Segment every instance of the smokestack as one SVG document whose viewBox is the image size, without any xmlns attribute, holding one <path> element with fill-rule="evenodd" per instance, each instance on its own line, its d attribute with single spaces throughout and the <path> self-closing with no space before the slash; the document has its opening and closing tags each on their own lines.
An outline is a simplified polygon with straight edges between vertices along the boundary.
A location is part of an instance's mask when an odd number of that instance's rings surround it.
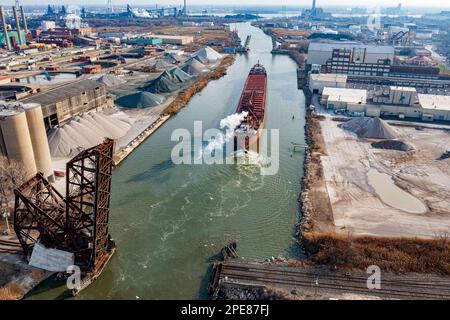
<svg viewBox="0 0 450 320">
<path fill-rule="evenodd" d="M 20 8 L 21 12 L 21 16 L 23 21 L 24 26 L 25 34 L 28 34 L 29 32 L 28 28 L 25 14 L 23 5 L 21 5 Z"/>
<path fill-rule="evenodd" d="M 13 12 L 16 24 L 17 31 L 20 45 L 21 46 L 25 45 L 21 34 L 21 29 L 20 25 L 19 20 L 17 9 L 18 8 L 14 6 L 13 8 Z"/>
<path fill-rule="evenodd" d="M 6 46 L 7 50 L 11 50 L 12 49 L 9 37 L 7 28 L 6 23 L 4 12 L 4 10 L 2 6 L 0 6 L 0 17 L 4 34 L 6 43 Z"/>
<path fill-rule="evenodd" d="M 187 3 L 186 2 L 188 1 L 184 0 L 184 8 L 183 12 L 184 10 L 184 15 L 187 16 Z"/>
</svg>

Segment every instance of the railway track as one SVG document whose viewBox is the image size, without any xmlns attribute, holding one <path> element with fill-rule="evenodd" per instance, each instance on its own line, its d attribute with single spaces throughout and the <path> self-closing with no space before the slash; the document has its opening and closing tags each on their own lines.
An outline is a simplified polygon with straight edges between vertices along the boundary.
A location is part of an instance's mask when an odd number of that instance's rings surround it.
<svg viewBox="0 0 450 320">
<path fill-rule="evenodd" d="M 290 291 L 293 289 L 325 296 L 332 294 L 357 294 L 378 297 L 388 299 L 450 299 L 450 278 L 431 275 L 425 275 L 420 278 L 414 275 L 399 275 L 388 273 L 382 273 L 381 280 L 381 289 L 371 290 L 367 289 L 367 279 L 369 275 L 361 271 L 351 274 L 341 271 L 330 271 L 323 268 L 313 267 L 292 267 L 284 265 L 277 265 L 257 264 L 228 261 L 221 264 L 217 271 L 215 278 L 218 283 L 225 283 L 229 286 L 234 283 L 239 285 L 276 287 Z"/>
</svg>

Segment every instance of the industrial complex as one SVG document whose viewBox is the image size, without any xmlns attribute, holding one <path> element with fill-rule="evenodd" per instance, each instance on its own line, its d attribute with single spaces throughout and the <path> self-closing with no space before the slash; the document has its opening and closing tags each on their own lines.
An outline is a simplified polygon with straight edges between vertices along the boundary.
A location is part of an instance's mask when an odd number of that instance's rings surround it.
<svg viewBox="0 0 450 320">
<path fill-rule="evenodd" d="M 3 233 L 4 222 L 1 222 L 0 259 L 2 266 L 9 258 L 1 253 L 20 248 L 25 259 L 20 262 L 24 278 L 31 270 L 46 270 L 39 277 L 22 285 L 16 297 L 22 297 L 29 289 L 29 283 L 38 283 L 54 272 L 65 272 L 68 266 L 74 264 L 80 267 L 83 274 L 82 287 L 71 292 L 76 294 L 98 277 L 115 250 L 114 244 L 108 232 L 109 210 L 112 168 L 123 160 L 211 80 L 221 77 L 234 59 L 227 54 L 240 46 L 240 39 L 225 23 L 240 20 L 235 18 L 189 18 L 186 13 L 187 4 L 185 0 L 182 8 L 138 9 L 127 6 L 126 11 L 114 10 L 109 2 L 109 13 L 94 13 L 84 9 L 76 13 L 69 8 L 49 6 L 40 17 L 29 14 L 24 6 L 0 7 L 1 28 L 0 44 L 0 155 L 5 164 L 19 169 L 8 174 L 8 189 L 3 190 L 0 201 L 2 214 L 7 213 L 6 224 L 13 226 L 13 231 Z M 137 26 L 145 22 L 144 26 L 128 31 L 127 27 L 110 29 L 98 26 L 113 20 L 132 22 Z"/>
<path fill-rule="evenodd" d="M 359 8 L 347 8 L 333 13 L 313 0 L 312 6 L 286 14 L 286 7 L 265 16 L 264 11 L 224 8 L 210 14 L 215 8 L 191 7 L 187 0 L 171 6 L 116 6 L 109 0 L 102 7 L 61 5 L 30 8 L 19 3 L 0 7 L 0 299 L 22 299 L 47 278 L 65 288 L 61 297 L 78 295 L 107 270 L 107 279 L 91 292 L 105 291 L 108 298 L 130 299 L 148 291 L 154 297 L 167 297 L 175 291 L 183 298 L 206 291 L 213 299 L 450 299 L 450 245 L 448 241 L 450 225 L 450 12 L 413 14 L 400 5 L 382 10 L 376 27 L 367 22 L 372 13 Z M 192 152 L 201 156 L 212 147 L 236 138 L 227 132 L 247 134 L 246 147 L 227 156 L 253 160 L 248 145 L 268 140 L 264 129 L 280 129 L 280 172 L 263 179 L 256 172 L 267 166 L 268 156 L 256 155 L 257 163 L 220 171 L 214 166 L 175 166 L 168 146 L 175 141 L 168 131 L 188 127 L 205 118 L 223 134 Z M 366 290 L 366 270 L 368 262 L 386 272 L 386 285 L 379 292 Z M 184 280 L 172 280 L 176 289 L 165 290 L 171 270 L 194 285 L 188 291 L 181 290 Z M 76 287 L 64 286 L 74 266 L 81 271 L 81 283 Z M 129 273 L 146 274 L 148 268 L 161 273 L 143 285 L 142 278 L 127 278 Z M 113 232 L 131 240 L 118 258 L 114 253 L 122 249 Z M 239 241 L 252 253 L 237 262 Z M 122 163 L 127 171 L 117 176 L 117 189 L 113 189 L 113 173 Z M 200 225 L 201 232 L 190 235 L 191 224 Z M 178 114 L 188 103 L 193 112 Z M 152 250 L 139 246 L 147 241 L 153 244 Z M 296 234 L 274 234 L 287 228 Z M 281 238 L 279 246 L 264 241 Z M 112 216 L 111 204 L 116 205 L 118 216 Z M 197 275 L 205 268 L 206 280 Z M 250 249 L 260 246 L 260 252 L 254 254 Z M 284 207 L 279 204 L 283 201 L 293 205 Z"/>
</svg>

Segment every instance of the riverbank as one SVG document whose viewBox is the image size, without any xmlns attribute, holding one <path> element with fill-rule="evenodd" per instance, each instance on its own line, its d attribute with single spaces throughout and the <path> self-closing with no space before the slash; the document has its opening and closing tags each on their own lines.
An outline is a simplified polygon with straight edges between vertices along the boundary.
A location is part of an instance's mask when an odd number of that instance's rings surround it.
<svg viewBox="0 0 450 320">
<path fill-rule="evenodd" d="M 0 300 L 20 300 L 31 290 L 45 280 L 54 274 L 53 272 L 49 272 L 29 266 L 28 263 L 22 254 L 2 253 L 0 251 Z"/>
<path fill-rule="evenodd" d="M 144 118 L 134 124 L 132 132 L 118 141 L 118 147 L 113 157 L 114 165 L 118 165 L 149 137 L 160 128 L 174 115 L 190 102 L 192 97 L 204 89 L 210 81 L 219 79 L 227 74 L 227 68 L 233 64 L 235 56 L 225 56 L 218 64 L 215 69 L 197 80 L 190 86 L 177 92 L 174 97 L 169 98 L 166 103 L 154 108 L 154 112 L 147 115 L 148 121 Z M 21 252 L 12 254 L 6 254 L 0 253 L 1 282 L 0 283 L 0 299 L 22 299 L 27 293 L 53 274 L 39 269 L 30 267 Z M 62 191 L 66 187 L 62 178 L 58 182 Z M 65 165 L 65 160 L 60 163 L 62 169 Z M 142 117 L 146 117 L 143 113 Z"/>
<path fill-rule="evenodd" d="M 373 212 L 369 211 L 370 216 L 361 225 L 365 230 L 360 232 L 349 219 L 351 210 L 359 209 L 353 214 L 360 218 L 369 210 L 369 201 L 365 195 L 350 196 L 352 188 L 359 186 L 355 183 L 341 183 L 340 195 L 331 202 L 330 193 L 336 194 L 336 190 L 327 182 L 336 179 L 336 174 L 345 169 L 340 169 L 333 175 L 325 176 L 325 171 L 340 165 L 334 152 L 329 154 L 330 150 L 339 148 L 351 157 L 356 157 L 357 151 L 350 152 L 354 147 L 339 147 L 333 148 L 324 140 L 323 129 L 333 125 L 329 121 L 324 125 L 325 117 L 315 114 L 313 110 L 307 110 L 306 132 L 308 148 L 304 166 L 305 173 L 302 183 L 302 191 L 299 199 L 301 206 L 302 218 L 298 225 L 298 234 L 302 244 L 310 256 L 310 262 L 348 269 L 364 269 L 371 265 L 377 265 L 383 270 L 398 272 L 412 272 L 450 275 L 450 244 L 447 234 L 439 232 L 442 224 L 429 225 L 436 218 L 442 219 L 449 214 L 442 211 L 442 207 L 423 216 L 411 215 L 398 211 L 396 215 L 383 217 L 383 214 L 394 209 L 383 206 Z M 361 207 L 352 203 L 342 209 L 347 218 L 345 224 L 336 223 L 338 205 L 345 203 L 346 196 L 350 199 L 364 202 Z M 368 163 L 360 159 L 352 165 L 348 158 L 343 165 L 356 170 L 358 163 Z M 408 232 L 407 228 L 411 228 L 411 234 L 415 229 L 416 235 L 422 232 L 423 236 L 417 237 L 400 231 Z M 347 178 L 359 175 L 355 172 L 347 174 Z M 322 162 L 330 157 L 334 158 L 333 162 Z M 383 229 L 380 223 L 390 223 Z M 434 228 L 434 237 L 433 230 L 425 231 L 427 227 Z M 367 228 L 372 228 L 370 234 Z M 434 203 L 435 208 L 440 204 Z M 346 141 L 343 137 L 339 141 Z M 388 222 L 394 218 L 398 220 Z M 400 229 L 395 228 L 400 225 Z"/>
<path fill-rule="evenodd" d="M 227 68 L 235 62 L 235 55 L 228 55 L 223 58 L 215 69 L 200 78 L 188 87 L 177 92 L 175 96 L 168 99 L 168 102 L 161 106 L 161 113 L 155 120 L 141 128 L 140 132 L 136 132 L 130 141 L 116 149 L 113 160 L 115 166 L 121 163 L 125 159 L 142 143 L 167 121 L 174 115 L 178 113 L 182 108 L 188 104 L 192 97 L 204 89 L 210 81 L 219 79 L 227 74 Z M 130 140 L 128 136 L 118 140 L 120 141 L 125 139 Z"/>
<path fill-rule="evenodd" d="M 172 103 L 166 108 L 165 113 L 173 115 L 179 112 L 183 107 L 187 105 L 191 98 L 196 94 L 204 89 L 210 81 L 219 79 L 227 74 L 228 67 L 234 63 L 235 59 L 235 55 L 229 55 L 224 58 L 216 68 L 211 72 L 197 80 L 194 84 L 185 89 L 178 93 L 176 97 Z"/>
</svg>

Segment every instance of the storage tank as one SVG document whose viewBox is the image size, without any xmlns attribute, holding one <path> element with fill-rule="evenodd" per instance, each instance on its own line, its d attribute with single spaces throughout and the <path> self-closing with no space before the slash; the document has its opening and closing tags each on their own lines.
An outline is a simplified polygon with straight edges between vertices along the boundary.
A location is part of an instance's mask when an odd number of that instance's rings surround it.
<svg viewBox="0 0 450 320">
<path fill-rule="evenodd" d="M 33 103 L 23 105 L 25 112 L 26 116 L 35 159 L 37 171 L 43 173 L 45 178 L 53 183 L 53 171 L 50 152 L 45 127 L 41 105 Z"/>
<path fill-rule="evenodd" d="M 28 127 L 26 115 L 23 110 L 11 109 L 0 110 L 0 129 L 2 133 L 3 140 L 2 144 L 4 144 L 8 158 L 16 160 L 22 163 L 28 179 L 34 176 L 37 172 L 32 144 Z"/>
</svg>

